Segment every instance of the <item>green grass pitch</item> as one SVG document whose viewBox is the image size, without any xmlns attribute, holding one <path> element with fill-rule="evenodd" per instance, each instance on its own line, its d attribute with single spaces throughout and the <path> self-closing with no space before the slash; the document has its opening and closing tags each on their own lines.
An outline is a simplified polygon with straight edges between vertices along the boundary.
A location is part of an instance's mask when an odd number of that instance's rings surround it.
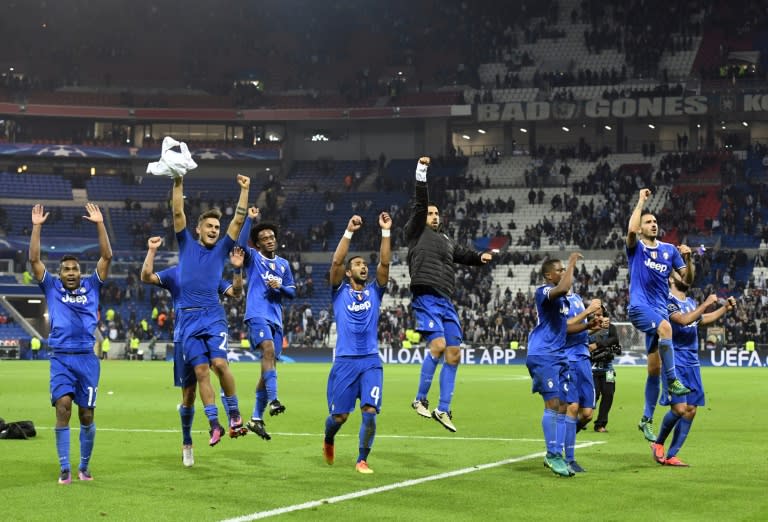
<svg viewBox="0 0 768 522">
<path fill-rule="evenodd" d="M 252 434 L 240 439 L 225 438 L 216 448 L 207 447 L 207 423 L 198 400 L 195 422 L 195 467 L 187 469 L 181 465 L 181 441 L 177 406 L 181 392 L 172 386 L 171 363 L 110 361 L 103 363 L 96 413 L 97 436 L 91 466 L 95 481 L 57 485 L 58 466 L 53 435 L 54 413 L 48 402 L 48 363 L 0 361 L 0 414 L 6 421 L 32 419 L 38 428 L 38 437 L 26 441 L 0 440 L 0 505 L 6 520 L 146 520 L 181 521 L 250 520 L 272 515 L 285 520 L 692 520 L 768 520 L 768 421 L 763 413 L 768 374 L 763 368 L 703 368 L 708 405 L 700 409 L 687 442 L 679 456 L 692 466 L 686 470 L 654 464 L 649 447 L 636 426 L 642 411 L 644 368 L 618 368 L 616 398 L 606 435 L 587 430 L 578 435 L 577 459 L 588 472 L 569 479 L 558 478 L 542 466 L 541 398 L 532 395 L 525 366 L 462 366 L 452 407 L 458 432 L 452 435 L 434 421 L 418 417 L 410 407 L 417 384 L 419 366 L 386 365 L 382 412 L 378 420 L 378 433 L 368 462 L 376 474 L 364 476 L 354 472 L 360 416 L 353 414 L 336 439 L 336 464 L 328 467 L 321 456 L 322 432 L 326 415 L 325 388 L 328 364 L 287 364 L 279 367 L 280 399 L 288 407 L 285 414 L 265 420 L 274 439 L 265 442 Z M 259 365 L 233 364 L 243 417 L 250 416 Z M 74 411 L 71 458 L 74 467 L 79 460 L 78 421 Z M 666 409 L 659 406 L 655 418 L 657 427 Z M 437 379 L 429 398 L 437 405 Z"/>
</svg>

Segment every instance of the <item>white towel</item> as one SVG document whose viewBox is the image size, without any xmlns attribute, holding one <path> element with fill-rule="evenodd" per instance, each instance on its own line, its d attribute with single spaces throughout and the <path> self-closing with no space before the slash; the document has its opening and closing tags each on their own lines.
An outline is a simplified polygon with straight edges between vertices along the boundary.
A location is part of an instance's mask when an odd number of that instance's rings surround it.
<svg viewBox="0 0 768 522">
<path fill-rule="evenodd" d="M 156 175 L 169 176 L 174 178 L 184 176 L 188 171 L 196 168 L 198 164 L 193 160 L 186 143 L 177 141 L 170 136 L 166 136 L 163 140 L 161 158 L 158 162 L 150 162 L 147 167 L 147 172 Z M 171 149 L 176 146 L 180 146 L 180 153 Z"/>
</svg>

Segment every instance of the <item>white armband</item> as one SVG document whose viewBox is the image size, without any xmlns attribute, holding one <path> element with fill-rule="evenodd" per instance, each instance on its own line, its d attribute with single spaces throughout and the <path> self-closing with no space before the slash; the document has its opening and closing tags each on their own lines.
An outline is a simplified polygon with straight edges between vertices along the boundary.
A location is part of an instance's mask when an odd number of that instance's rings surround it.
<svg viewBox="0 0 768 522">
<path fill-rule="evenodd" d="M 387 238 L 391 236 L 391 230 L 387 229 L 383 229 L 382 228 L 381 233 L 382 238 Z"/>
<path fill-rule="evenodd" d="M 420 161 L 417 165 L 415 173 L 416 175 L 416 180 L 422 182 L 427 182 L 427 176 L 428 164 L 422 164 Z"/>
<path fill-rule="evenodd" d="M 348 230 L 345 230 L 343 237 L 344 237 L 351 240 L 353 236 L 353 232 Z"/>
</svg>

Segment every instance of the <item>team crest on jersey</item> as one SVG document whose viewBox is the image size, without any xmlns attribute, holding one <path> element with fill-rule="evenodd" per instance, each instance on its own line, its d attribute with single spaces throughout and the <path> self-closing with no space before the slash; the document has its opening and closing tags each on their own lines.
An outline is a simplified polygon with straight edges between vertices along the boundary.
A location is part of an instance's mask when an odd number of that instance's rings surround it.
<svg viewBox="0 0 768 522">
<path fill-rule="evenodd" d="M 260 330 L 259 333 L 259 337 L 261 338 L 265 337 L 263 336 L 265 335 L 263 330 Z"/>
<path fill-rule="evenodd" d="M 551 379 L 547 379 L 546 385 L 548 389 L 553 389 L 554 387 L 554 383 L 552 379 L 550 378 Z"/>
<path fill-rule="evenodd" d="M 275 270 L 276 268 L 276 264 L 274 262 L 270 262 L 269 265 L 269 266 L 271 270 Z"/>
<path fill-rule="evenodd" d="M 663 253 L 663 258 L 666 260 L 670 259 L 669 258 L 669 254 L 666 252 Z"/>
<path fill-rule="evenodd" d="M 655 251 L 654 251 L 650 252 L 650 254 L 651 258 L 655 260 L 657 257 L 657 252 Z"/>
<path fill-rule="evenodd" d="M 429 321 L 428 325 L 430 329 L 434 327 L 434 321 Z"/>
</svg>

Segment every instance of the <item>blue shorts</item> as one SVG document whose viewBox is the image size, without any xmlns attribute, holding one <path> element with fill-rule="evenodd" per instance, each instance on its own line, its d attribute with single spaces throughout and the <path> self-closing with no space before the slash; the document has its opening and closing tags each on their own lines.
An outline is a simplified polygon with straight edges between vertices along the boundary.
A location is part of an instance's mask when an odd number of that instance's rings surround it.
<svg viewBox="0 0 768 522">
<path fill-rule="evenodd" d="M 222 358 L 227 359 L 228 337 L 228 327 L 226 321 L 223 317 L 223 310 L 214 310 L 210 308 L 201 308 L 192 310 L 180 310 L 178 318 L 178 341 L 182 344 L 185 364 L 195 366 L 202 364 L 209 365 L 211 360 L 215 358 Z"/>
<path fill-rule="evenodd" d="M 88 408 L 95 408 L 100 374 L 100 363 L 98 358 L 93 352 L 78 354 L 54 353 L 50 356 L 50 392 L 51 404 L 55 405 L 57 400 L 67 395 L 74 395 L 74 401 L 79 407 Z"/>
<path fill-rule="evenodd" d="M 532 393 L 537 393 L 541 394 L 545 401 L 558 398 L 562 401 L 566 401 L 569 382 L 568 361 L 565 356 L 535 355 L 529 355 L 526 359 L 526 365 L 533 381 L 532 388 Z"/>
<path fill-rule="evenodd" d="M 249 328 L 249 339 L 253 348 L 259 348 L 262 342 L 267 341 L 272 341 L 274 345 L 275 357 L 278 361 L 282 352 L 283 336 L 283 332 L 280 326 L 272 322 L 259 318 L 251 318 L 246 322 Z"/>
<path fill-rule="evenodd" d="M 686 395 L 678 396 L 672 395 L 668 393 L 662 393 L 659 402 L 662 405 L 679 404 L 683 403 L 694 406 L 705 406 L 705 395 L 699 366 L 676 366 L 676 372 L 679 380 L 692 391 Z"/>
<path fill-rule="evenodd" d="M 361 408 L 366 405 L 375 407 L 378 414 L 381 407 L 383 383 L 383 368 L 379 354 L 361 357 L 337 358 L 334 362 L 328 379 L 327 390 L 327 397 L 329 413 L 333 415 L 354 412 L 356 402 L 359 398 Z"/>
<path fill-rule="evenodd" d="M 185 364 L 183 349 L 180 342 L 174 342 L 174 386 L 185 388 L 195 385 L 197 381 L 193 366 Z"/>
<path fill-rule="evenodd" d="M 663 314 L 651 308 L 645 307 L 630 307 L 628 310 L 628 317 L 635 328 L 645 333 L 646 337 L 645 341 L 647 354 L 653 352 L 657 347 L 658 335 L 657 331 L 660 324 L 664 321 L 669 321 L 667 314 Z"/>
<path fill-rule="evenodd" d="M 415 330 L 424 334 L 427 341 L 440 337 L 445 337 L 447 347 L 460 346 L 463 337 L 460 320 L 450 299 L 429 294 L 415 296 L 411 303 L 412 310 L 415 320 Z"/>
<path fill-rule="evenodd" d="M 590 360 L 587 358 L 574 361 L 569 361 L 569 370 L 570 381 L 565 399 L 569 403 L 578 403 L 581 408 L 595 408 L 595 395 L 593 374 Z"/>
</svg>

